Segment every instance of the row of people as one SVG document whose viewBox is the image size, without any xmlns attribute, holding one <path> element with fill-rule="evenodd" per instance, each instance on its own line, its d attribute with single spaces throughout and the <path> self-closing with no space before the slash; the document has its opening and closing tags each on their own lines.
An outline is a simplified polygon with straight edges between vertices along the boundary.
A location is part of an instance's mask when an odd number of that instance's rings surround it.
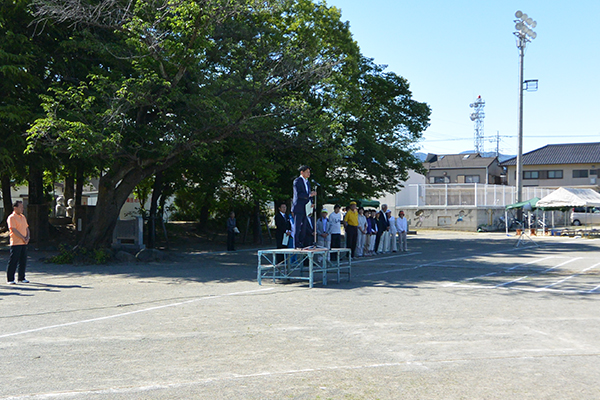
<svg viewBox="0 0 600 400">
<path fill-rule="evenodd" d="M 341 223 L 344 223 L 346 234 L 346 248 L 351 249 L 352 257 L 356 256 L 358 250 L 359 256 L 364 254 L 367 235 L 371 237 L 375 231 L 375 242 L 372 252 L 387 251 L 386 241 L 391 239 L 391 252 L 396 241 L 389 238 L 394 231 L 400 232 L 402 239 L 406 233 L 405 223 L 398 229 L 396 222 L 391 227 L 390 220 L 391 215 L 387 214 L 387 205 L 383 205 L 381 211 L 374 216 L 377 223 L 371 223 L 371 231 L 367 233 L 369 225 L 362 209 L 360 219 L 356 202 L 351 202 L 350 208 L 343 217 L 339 212 L 339 204 L 334 208 L 334 212 L 329 219 L 325 217 L 320 219 L 323 232 L 319 233 L 319 221 L 315 227 L 309 215 L 314 211 L 316 191 L 312 190 L 309 179 L 311 175 L 310 167 L 304 165 L 299 168 L 300 175 L 293 181 L 293 191 L 292 210 L 294 225 L 289 234 L 293 237 L 294 246 L 298 248 L 308 247 L 314 244 L 313 233 L 317 233 L 317 245 L 321 242 L 322 247 L 337 248 L 341 247 Z M 401 242 L 401 251 L 406 249 L 405 241 Z M 330 233 L 325 231 L 328 224 L 332 224 Z M 324 244 L 329 237 L 329 245 Z M 385 244 L 381 245 L 382 237 Z"/>
<path fill-rule="evenodd" d="M 349 208 L 344 217 L 344 224 L 346 228 L 346 247 L 351 249 L 353 257 L 358 257 L 383 253 L 401 251 L 407 251 L 407 242 L 406 240 L 408 228 L 403 210 L 399 212 L 398 218 L 394 218 L 391 212 L 384 203 L 380 212 L 373 210 L 365 211 L 363 207 L 357 208 L 356 202 L 351 202 Z M 397 240 L 401 240 L 399 246 Z"/>
<path fill-rule="evenodd" d="M 297 223 L 293 217 L 287 214 L 287 204 L 281 204 L 275 216 L 277 248 L 300 247 L 293 244 L 300 239 L 303 247 L 314 245 L 314 233 L 316 228 L 316 246 L 327 248 L 341 248 L 342 225 L 344 227 L 346 243 L 346 248 L 351 249 L 352 257 L 359 257 L 383 253 L 401 251 L 407 251 L 407 222 L 404 216 L 404 212 L 400 211 L 396 219 L 384 203 L 380 212 L 358 208 L 356 202 L 351 202 L 348 210 L 343 215 L 340 205 L 335 205 L 333 213 L 329 216 L 327 210 L 323 209 L 320 218 L 313 223 L 312 215 L 307 216 L 304 226 L 303 232 L 296 231 Z"/>
</svg>

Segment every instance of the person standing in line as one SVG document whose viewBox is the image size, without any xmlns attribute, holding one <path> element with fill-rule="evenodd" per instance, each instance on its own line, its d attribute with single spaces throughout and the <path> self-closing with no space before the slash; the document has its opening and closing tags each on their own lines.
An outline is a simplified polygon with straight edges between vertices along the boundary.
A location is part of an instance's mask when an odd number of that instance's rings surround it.
<svg viewBox="0 0 600 400">
<path fill-rule="evenodd" d="M 358 235 L 358 217 L 357 204 L 353 200 L 350 204 L 350 207 L 347 211 L 344 217 L 344 222 L 346 237 L 346 248 L 350 249 L 352 258 L 354 258 L 356 251 Z"/>
<path fill-rule="evenodd" d="M 389 218 L 388 220 L 390 224 L 390 250 L 393 252 L 397 252 L 397 230 L 395 220 L 395 218 L 392 213 L 388 208 L 387 214 L 388 213 Z"/>
<path fill-rule="evenodd" d="M 379 252 L 380 245 L 382 234 L 389 232 L 389 222 L 386 215 L 387 209 L 387 204 L 383 204 L 380 211 L 377 214 L 377 230 L 375 246 L 375 252 Z"/>
<path fill-rule="evenodd" d="M 340 211 L 341 208 L 339 204 L 334 205 L 334 211 L 329 217 L 329 222 L 332 226 L 331 237 L 331 248 L 341 248 L 341 229 L 342 215 Z"/>
<path fill-rule="evenodd" d="M 390 250 L 390 243 L 391 239 L 390 232 L 390 227 L 388 224 L 388 229 L 381 234 L 379 246 L 377 250 L 380 254 L 384 253 L 388 253 Z M 385 216 L 381 218 L 386 218 L 389 225 L 389 220 L 390 210 L 386 210 Z"/>
<path fill-rule="evenodd" d="M 279 207 L 275 217 L 276 230 L 275 234 L 277 249 L 287 248 L 290 240 L 291 233 L 291 229 L 290 219 L 286 212 L 287 210 L 287 205 L 283 202 Z M 276 262 L 279 263 L 283 261 L 285 257 L 281 254 L 276 254 Z"/>
<path fill-rule="evenodd" d="M 279 207 L 277 212 L 275 216 L 275 220 L 276 230 L 275 234 L 277 246 L 278 249 L 287 248 L 287 243 L 291 234 L 291 228 L 290 219 L 287 213 L 287 205 L 283 202 Z M 288 239 L 284 243 L 284 239 L 287 235 Z"/>
<path fill-rule="evenodd" d="M 235 234 L 239 232 L 238 228 L 236 226 L 235 212 L 231 211 L 229 217 L 227 221 L 227 250 L 230 251 L 235 251 Z"/>
<path fill-rule="evenodd" d="M 7 217 L 7 223 L 10 233 L 10 251 L 9 260 L 7 268 L 7 282 L 10 286 L 15 284 L 15 274 L 18 266 L 18 282 L 23 283 L 29 283 L 25 276 L 27 259 L 27 249 L 30 238 L 30 232 L 28 223 L 26 218 L 23 214 L 24 210 L 24 206 L 22 201 L 18 200 L 13 203 L 13 213 Z"/>
<path fill-rule="evenodd" d="M 358 208 L 358 235 L 356 253 L 357 257 L 361 257 L 365 255 L 367 251 L 365 247 L 366 245 L 366 241 L 368 225 L 366 216 L 364 215 L 365 211 L 363 207 Z"/>
<path fill-rule="evenodd" d="M 332 226 L 327 217 L 328 212 L 325 208 L 321 212 L 321 217 L 317 221 L 316 225 L 317 233 L 317 245 L 320 247 L 330 249 L 331 247 L 331 236 Z"/>
<path fill-rule="evenodd" d="M 368 230 L 369 228 L 368 243 L 368 255 L 370 256 L 374 255 L 377 230 L 377 222 L 375 216 L 376 212 L 372 209 L 369 213 L 369 217 L 367 218 L 369 225 Z"/>
<path fill-rule="evenodd" d="M 407 232 L 408 230 L 407 221 L 405 217 L 404 211 L 401 210 L 396 220 L 396 225 L 398 233 L 399 239 L 399 251 L 408 251 L 407 246 Z"/>
<path fill-rule="evenodd" d="M 307 203 L 312 202 L 312 198 L 316 195 L 316 192 L 311 190 L 309 179 L 311 174 L 310 167 L 304 165 L 299 168 L 300 176 L 295 179 L 293 183 L 293 195 L 292 210 L 295 221 L 295 225 L 294 240 L 296 248 L 301 248 L 309 245 L 304 242 L 307 232 L 312 229 L 309 224 L 306 209 Z"/>
<path fill-rule="evenodd" d="M 364 214 L 365 215 L 366 223 L 366 224 L 365 247 L 363 256 L 369 256 L 370 254 L 370 244 L 371 240 L 372 224 L 370 215 L 371 215 L 370 211 L 366 210 Z"/>
</svg>

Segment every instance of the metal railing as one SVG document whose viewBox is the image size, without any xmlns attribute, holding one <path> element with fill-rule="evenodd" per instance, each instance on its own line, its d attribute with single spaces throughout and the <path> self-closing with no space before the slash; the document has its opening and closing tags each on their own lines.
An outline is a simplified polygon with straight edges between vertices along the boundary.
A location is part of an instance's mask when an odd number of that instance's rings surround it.
<svg viewBox="0 0 600 400">
<path fill-rule="evenodd" d="M 444 207 L 457 206 L 487 207 L 491 206 L 504 207 L 508 205 L 516 203 L 516 187 L 503 185 L 491 185 L 472 183 L 474 184 L 411 184 L 403 189 L 402 198 L 402 202 L 405 203 L 407 198 L 409 204 L 401 204 L 405 206 L 442 206 Z M 555 190 L 551 188 L 537 187 L 524 187 L 522 196 L 523 200 L 528 200 L 534 197 L 543 197 Z M 396 199 L 400 199 L 399 194 Z"/>
</svg>

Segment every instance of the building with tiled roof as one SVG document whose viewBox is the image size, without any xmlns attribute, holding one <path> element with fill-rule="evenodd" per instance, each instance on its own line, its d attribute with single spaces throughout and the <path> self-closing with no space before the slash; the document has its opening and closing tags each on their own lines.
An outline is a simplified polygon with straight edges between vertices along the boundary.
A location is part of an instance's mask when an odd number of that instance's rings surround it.
<svg viewBox="0 0 600 400">
<path fill-rule="evenodd" d="M 467 154 L 439 155 L 433 154 L 428 154 L 423 164 L 428 171 L 426 177 L 428 183 L 471 183 L 494 184 L 500 184 L 503 170 L 500 165 L 497 157 L 483 157 L 479 154 L 475 153 L 469 153 Z"/>
<path fill-rule="evenodd" d="M 527 153 L 523 154 L 523 186 L 568 187 L 585 187 L 599 190 L 598 171 L 600 167 L 600 142 L 594 143 L 554 144 L 545 146 Z M 509 185 L 516 186 L 516 157 L 504 161 L 501 165 L 507 168 L 507 179 Z"/>
</svg>

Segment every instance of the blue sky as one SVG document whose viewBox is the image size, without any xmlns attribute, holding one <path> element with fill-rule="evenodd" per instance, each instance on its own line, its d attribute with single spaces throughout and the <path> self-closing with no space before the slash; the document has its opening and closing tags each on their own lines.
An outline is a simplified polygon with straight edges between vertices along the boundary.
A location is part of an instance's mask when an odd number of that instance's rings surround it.
<svg viewBox="0 0 600 400">
<path fill-rule="evenodd" d="M 408 80 L 415 99 L 428 103 L 432 107 L 431 126 L 425 131 L 420 151 L 442 154 L 456 153 L 474 149 L 474 125 L 469 116 L 472 110 L 469 106 L 479 95 L 486 101 L 484 127 L 487 140 L 484 145 L 486 151 L 495 151 L 495 136 L 499 131 L 501 154 L 517 154 L 519 65 L 519 55 L 514 34 L 515 11 L 521 10 L 537 21 L 537 38 L 526 48 L 524 79 L 539 79 L 539 91 L 524 93 L 524 152 L 554 143 L 600 142 L 600 0 L 583 0 L 575 2 L 541 1 L 513 1 L 369 0 L 327 0 L 327 4 L 342 9 L 342 19 L 350 22 L 351 31 L 363 54 Z"/>
</svg>

